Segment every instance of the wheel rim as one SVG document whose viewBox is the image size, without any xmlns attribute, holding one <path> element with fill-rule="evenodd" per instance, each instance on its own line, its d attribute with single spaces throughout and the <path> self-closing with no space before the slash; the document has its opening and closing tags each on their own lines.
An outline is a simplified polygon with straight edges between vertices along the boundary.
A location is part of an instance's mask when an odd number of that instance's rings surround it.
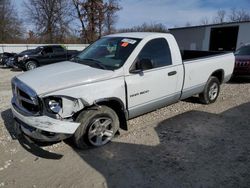
<svg viewBox="0 0 250 188">
<path fill-rule="evenodd" d="M 110 141 L 113 137 L 114 133 L 112 129 L 112 119 L 107 117 L 101 117 L 96 119 L 95 119 L 91 125 L 88 132 L 88 139 L 91 144 L 95 146 L 100 146 L 104 145 Z"/>
<path fill-rule="evenodd" d="M 29 63 L 28 66 L 28 70 L 32 70 L 36 68 L 36 65 L 33 63 Z"/>
<path fill-rule="evenodd" d="M 210 88 L 209 91 L 209 99 L 212 100 L 216 99 L 216 96 L 217 98 L 219 88 L 217 84 L 215 83 L 213 83 Z"/>
</svg>

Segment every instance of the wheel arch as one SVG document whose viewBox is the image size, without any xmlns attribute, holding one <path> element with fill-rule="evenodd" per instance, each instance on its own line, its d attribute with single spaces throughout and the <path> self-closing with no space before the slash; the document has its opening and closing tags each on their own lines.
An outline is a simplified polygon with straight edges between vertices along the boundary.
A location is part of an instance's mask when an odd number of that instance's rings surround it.
<svg viewBox="0 0 250 188">
<path fill-rule="evenodd" d="M 109 107 L 114 110 L 117 114 L 120 122 L 120 128 L 124 130 L 128 130 L 127 124 L 128 114 L 128 113 L 126 109 L 124 104 L 121 99 L 117 98 L 102 98 L 104 99 L 99 99 L 94 102 L 94 105 L 100 106 L 98 105 L 104 105 Z"/>
<path fill-rule="evenodd" d="M 210 77 L 209 78 L 213 76 L 217 78 L 219 81 L 221 85 L 223 83 L 225 74 L 223 69 L 219 69 L 215 71 L 210 75 Z"/>
<path fill-rule="evenodd" d="M 128 113 L 123 103 L 120 99 L 116 98 L 105 98 L 101 99 L 95 100 L 93 105 L 87 106 L 80 111 L 74 114 L 74 118 L 76 118 L 83 110 L 87 110 L 87 109 L 92 107 L 95 106 L 100 106 L 104 105 L 110 108 L 115 111 L 119 119 L 120 124 L 120 128 L 127 131 L 128 130 L 127 121 L 128 117 Z"/>
<path fill-rule="evenodd" d="M 38 66 L 40 66 L 39 61 L 37 59 L 32 58 L 28 59 L 25 61 L 25 67 L 26 65 L 29 61 L 33 61 L 37 63 Z"/>
</svg>

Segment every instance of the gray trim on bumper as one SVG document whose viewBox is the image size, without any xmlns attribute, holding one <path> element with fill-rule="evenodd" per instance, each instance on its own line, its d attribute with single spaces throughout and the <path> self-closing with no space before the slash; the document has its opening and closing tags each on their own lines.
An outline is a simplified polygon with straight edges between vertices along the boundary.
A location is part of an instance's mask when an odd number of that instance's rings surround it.
<svg viewBox="0 0 250 188">
<path fill-rule="evenodd" d="M 49 132 L 42 131 L 38 129 L 29 127 L 28 126 L 21 123 L 20 120 L 14 119 L 16 120 L 15 122 L 18 126 L 21 132 L 27 136 L 37 141 L 46 142 L 54 142 L 63 140 L 70 137 L 72 135 L 66 134 L 55 133 L 53 134 L 49 134 Z"/>
</svg>

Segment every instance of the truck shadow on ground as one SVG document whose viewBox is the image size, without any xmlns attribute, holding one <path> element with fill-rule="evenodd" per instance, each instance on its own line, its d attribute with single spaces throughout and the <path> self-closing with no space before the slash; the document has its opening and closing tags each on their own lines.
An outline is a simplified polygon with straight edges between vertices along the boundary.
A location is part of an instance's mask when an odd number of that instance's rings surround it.
<svg viewBox="0 0 250 188">
<path fill-rule="evenodd" d="M 250 102 L 242 105 L 226 111 L 220 114 L 214 114 L 198 111 L 191 111 L 163 121 L 157 125 L 155 129 L 160 141 L 159 145 L 151 146 L 113 142 L 101 148 L 80 151 L 75 149 L 75 152 L 87 163 L 105 177 L 107 183 L 107 187 L 202 187 L 250 187 L 250 118 L 249 114 Z M 146 139 L 147 133 L 143 139 Z"/>
<path fill-rule="evenodd" d="M 155 128 L 159 140 L 159 144 L 155 146 L 142 145 L 126 143 L 122 143 L 115 141 L 103 147 L 99 148 L 84 150 L 78 150 L 72 147 L 76 154 L 80 156 L 82 160 L 88 164 L 105 178 L 107 187 L 188 187 L 250 187 L 250 107 L 250 103 L 246 103 L 226 111 L 220 114 L 215 114 L 199 111 L 190 111 L 165 120 L 159 123 Z M 60 159 L 60 154 L 51 154 L 59 156 L 50 157 L 51 153 L 44 150 L 35 144 L 28 144 L 29 149 L 26 150 L 37 156 L 49 159 Z M 10 127 L 13 123 L 8 116 L 12 113 L 8 110 L 1 114 L 6 126 L 10 133 L 16 132 Z M 155 134 L 143 131 L 138 133 L 143 135 L 139 139 L 144 139 L 146 144 L 147 136 L 154 136 Z M 20 139 L 19 142 L 25 148 L 24 140 Z"/>
<path fill-rule="evenodd" d="M 16 127 L 16 126 L 13 119 L 11 110 L 9 109 L 2 112 L 1 111 L 1 116 L 4 121 L 4 124 L 9 133 L 13 140 L 18 140 L 18 141 L 23 148 L 27 151 L 38 157 L 57 160 L 62 158 L 63 156 L 63 155 L 55 153 L 50 152 L 43 149 L 42 150 L 42 146 L 45 146 L 53 144 L 54 143 L 45 143 L 47 144 L 41 143 L 36 143 L 32 140 L 22 134 L 21 133 L 18 127 Z"/>
<path fill-rule="evenodd" d="M 23 72 L 23 70 L 19 68 L 15 67 L 13 68 L 11 68 L 10 71 L 15 72 Z"/>
<path fill-rule="evenodd" d="M 8 69 L 13 72 L 22 72 L 23 70 L 17 67 L 6 67 L 2 65 L 0 65 L 0 68 L 3 69 Z"/>
<path fill-rule="evenodd" d="M 194 96 L 190 97 L 186 99 L 182 100 L 189 103 L 198 104 L 203 104 L 200 100 L 198 96 Z"/>
<path fill-rule="evenodd" d="M 250 83 L 250 76 L 246 77 L 235 77 L 231 78 L 231 80 L 227 83 L 230 84 L 245 84 Z"/>
<path fill-rule="evenodd" d="M 11 69 L 8 67 L 6 67 L 2 65 L 0 65 L 0 68 L 3 69 Z"/>
</svg>

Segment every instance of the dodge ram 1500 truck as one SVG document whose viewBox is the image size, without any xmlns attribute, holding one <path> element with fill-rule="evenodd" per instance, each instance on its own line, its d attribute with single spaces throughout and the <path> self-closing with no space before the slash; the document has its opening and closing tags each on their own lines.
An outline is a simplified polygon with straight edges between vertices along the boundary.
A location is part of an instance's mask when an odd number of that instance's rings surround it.
<svg viewBox="0 0 250 188">
<path fill-rule="evenodd" d="M 36 140 L 43 141 L 56 141 L 72 137 L 77 147 L 82 148 L 86 144 L 92 146 L 101 146 L 109 142 L 117 132 L 119 128 L 127 130 L 126 120 L 127 120 L 197 94 L 199 94 L 201 101 L 206 104 L 215 102 L 220 92 L 220 84 L 229 80 L 234 69 L 234 57 L 233 53 L 194 51 L 180 51 L 175 39 L 171 34 L 165 33 L 130 33 L 116 34 L 103 37 L 91 45 L 72 60 L 46 66 L 22 74 L 12 79 L 13 96 L 12 101 L 12 110 L 15 121 L 23 133 Z"/>
</svg>

